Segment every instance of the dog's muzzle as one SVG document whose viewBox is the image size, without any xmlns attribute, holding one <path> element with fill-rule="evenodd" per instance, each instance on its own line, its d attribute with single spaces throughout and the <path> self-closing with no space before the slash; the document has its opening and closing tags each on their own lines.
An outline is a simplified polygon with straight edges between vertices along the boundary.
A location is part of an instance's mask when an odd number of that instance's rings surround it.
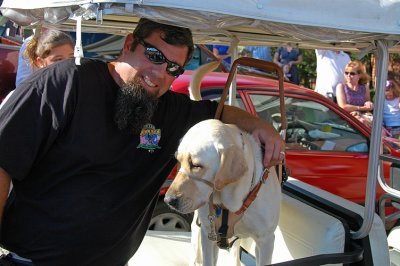
<svg viewBox="0 0 400 266">
<path fill-rule="evenodd" d="M 174 209 L 177 210 L 179 210 L 180 201 L 179 198 L 167 195 L 165 195 L 164 200 L 164 202 Z"/>
</svg>

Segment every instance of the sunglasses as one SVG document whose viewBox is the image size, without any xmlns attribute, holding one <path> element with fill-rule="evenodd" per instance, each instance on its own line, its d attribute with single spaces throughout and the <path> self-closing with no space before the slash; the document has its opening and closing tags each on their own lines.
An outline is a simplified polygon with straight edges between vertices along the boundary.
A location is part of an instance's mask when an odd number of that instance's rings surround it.
<svg viewBox="0 0 400 266">
<path fill-rule="evenodd" d="M 355 76 L 353 75 L 358 75 L 358 73 L 354 72 L 347 72 L 346 70 L 345 75 Z"/>
<path fill-rule="evenodd" d="M 142 45 L 143 45 L 145 49 L 144 53 L 145 55 L 152 63 L 157 64 L 162 64 L 167 63 L 167 65 L 166 72 L 170 75 L 174 77 L 177 77 L 184 73 L 184 68 L 176 63 L 173 62 L 167 59 L 161 51 L 142 40 L 137 41 Z"/>
</svg>

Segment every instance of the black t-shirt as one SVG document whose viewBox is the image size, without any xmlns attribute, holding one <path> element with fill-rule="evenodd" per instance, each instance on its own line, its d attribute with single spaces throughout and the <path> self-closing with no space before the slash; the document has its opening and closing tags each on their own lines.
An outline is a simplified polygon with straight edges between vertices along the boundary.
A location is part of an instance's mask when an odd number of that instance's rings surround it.
<svg viewBox="0 0 400 266">
<path fill-rule="evenodd" d="M 174 154 L 180 139 L 188 128 L 199 121 L 213 117 L 217 107 L 216 103 L 207 101 L 193 102 L 187 96 L 174 93 L 169 91 L 161 97 L 157 110 L 147 130 L 135 135 L 119 131 L 113 121 L 114 104 L 118 87 L 109 73 L 107 66 L 104 62 L 84 59 L 78 67 L 70 60 L 60 62 L 38 71 L 19 86 L 0 112 L 0 166 L 10 174 L 13 180 L 14 190 L 7 203 L 1 234 L 3 246 L 22 256 L 31 259 L 38 265 L 123 265 L 136 252 L 145 234 L 161 186 L 175 163 Z"/>
</svg>

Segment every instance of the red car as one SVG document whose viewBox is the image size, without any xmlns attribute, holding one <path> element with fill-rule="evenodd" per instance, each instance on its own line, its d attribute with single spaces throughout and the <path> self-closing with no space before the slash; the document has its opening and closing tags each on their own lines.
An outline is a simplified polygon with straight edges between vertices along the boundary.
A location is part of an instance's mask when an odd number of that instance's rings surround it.
<svg viewBox="0 0 400 266">
<path fill-rule="evenodd" d="M 371 129 L 330 100 L 311 90 L 289 83 L 285 83 L 285 104 L 287 121 L 286 150 L 286 162 L 291 176 L 310 184 L 357 203 L 363 204 L 365 197 Z M 280 118 L 278 84 L 277 80 L 257 77 L 237 75 L 237 90 L 235 105 L 270 122 L 276 129 L 280 130 Z M 201 85 L 201 92 L 203 99 L 219 99 L 227 78 L 227 73 L 212 73 L 205 76 Z M 164 206 L 161 200 L 153 220 L 152 226 L 159 230 L 164 226 L 171 230 L 174 225 L 176 230 L 189 227 L 184 220 L 173 213 Z M 181 93 L 188 94 L 188 87 L 191 77 L 191 71 L 187 71 L 173 83 L 172 90 Z M 388 138 L 383 141 L 383 154 L 400 157 L 400 141 Z M 175 175 L 176 169 L 170 175 L 161 192 L 161 196 L 165 194 L 169 184 Z M 389 177 L 389 163 L 385 161 L 384 170 L 385 177 Z M 379 189 L 377 195 L 377 199 L 383 195 L 383 190 Z M 159 217 L 164 218 L 164 222 L 160 221 Z"/>
<path fill-rule="evenodd" d="M 20 43 L 16 41 L 4 37 L 0 37 L 0 103 L 6 96 L 9 92 L 15 88 L 15 81 L 18 62 L 18 56 L 20 47 Z"/>
</svg>

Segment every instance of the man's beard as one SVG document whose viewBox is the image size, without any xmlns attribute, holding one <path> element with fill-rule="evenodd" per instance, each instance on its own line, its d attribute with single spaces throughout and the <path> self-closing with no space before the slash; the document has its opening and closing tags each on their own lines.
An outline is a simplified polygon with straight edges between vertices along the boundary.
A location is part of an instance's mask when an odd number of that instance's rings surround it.
<svg viewBox="0 0 400 266">
<path fill-rule="evenodd" d="M 122 87 L 118 91 L 115 106 L 114 121 L 119 129 L 126 132 L 130 132 L 134 134 L 140 133 L 140 131 L 144 125 L 150 123 L 153 115 L 158 103 L 158 99 L 155 95 L 149 94 L 140 83 L 139 78 L 134 79 L 129 81 Z"/>
</svg>

